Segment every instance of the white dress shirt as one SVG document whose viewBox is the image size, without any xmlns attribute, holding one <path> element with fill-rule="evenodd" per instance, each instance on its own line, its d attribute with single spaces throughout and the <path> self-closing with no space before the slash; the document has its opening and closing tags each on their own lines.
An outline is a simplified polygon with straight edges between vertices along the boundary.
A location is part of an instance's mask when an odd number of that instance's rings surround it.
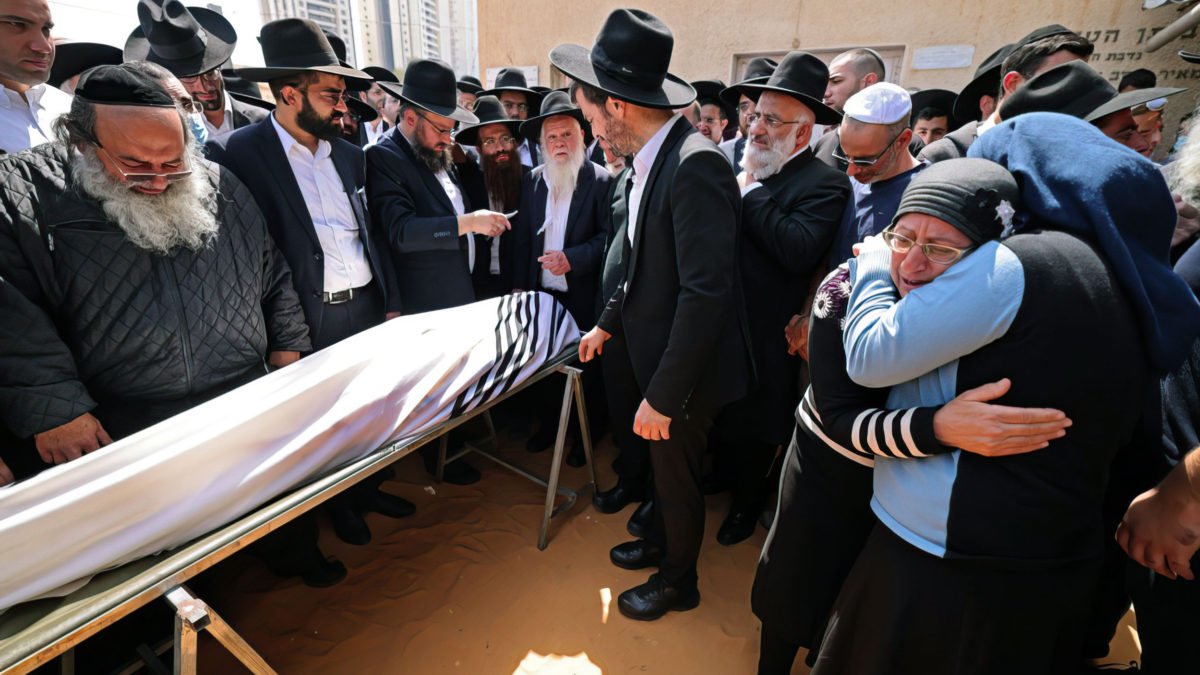
<svg viewBox="0 0 1200 675">
<path fill-rule="evenodd" d="M 320 140 L 315 154 L 296 141 L 280 124 L 272 113 L 271 119 L 304 199 L 324 254 L 323 265 L 323 284 L 326 294 L 366 286 L 373 277 L 356 219 L 344 186 L 331 157 L 331 145 L 328 141 Z"/>
<path fill-rule="evenodd" d="M 518 143 L 517 150 L 521 164 L 530 168 L 534 168 L 535 166 L 532 160 L 532 156 L 530 148 L 530 143 L 527 139 Z"/>
<path fill-rule="evenodd" d="M 366 140 L 366 145 L 372 145 L 378 142 L 384 135 L 386 131 L 384 118 L 381 116 L 373 122 L 364 122 L 362 123 L 365 128 Z"/>
<path fill-rule="evenodd" d="M 977 138 L 987 131 L 996 126 L 1000 122 L 998 110 L 989 117 L 978 124 L 976 130 L 976 136 Z"/>
<path fill-rule="evenodd" d="M 676 113 L 654 134 L 636 154 L 633 160 L 633 184 L 629 194 L 627 233 L 631 246 L 635 240 L 634 235 L 638 220 L 638 215 L 642 195 L 648 175 L 653 165 L 657 155 L 670 131 L 682 116 Z"/>
<path fill-rule="evenodd" d="M 435 174 L 453 205 L 456 215 L 464 215 L 465 208 L 461 193 L 446 171 L 442 170 Z M 466 237 L 468 249 L 468 269 L 473 271 L 474 269 L 476 251 L 474 237 L 473 233 L 468 233 L 465 235 L 461 235 Z"/>
<path fill-rule="evenodd" d="M 24 96 L 0 84 L 0 149 L 8 153 L 15 153 L 54 140 L 52 123 L 59 115 L 69 112 L 72 97 L 58 89 L 44 83 L 29 87 Z"/>
<path fill-rule="evenodd" d="M 543 253 L 550 251 L 562 251 L 573 192 L 573 188 L 564 194 L 559 195 L 557 200 L 552 190 L 548 190 L 546 205 L 546 216 L 542 227 L 544 234 Z M 565 275 L 556 275 L 543 268 L 540 277 L 542 288 L 565 292 L 569 289 Z"/>
<path fill-rule="evenodd" d="M 224 103 L 222 123 L 219 127 L 212 125 L 207 116 L 208 115 L 204 115 L 204 124 L 208 134 L 208 140 L 222 140 L 231 134 L 235 131 L 233 119 L 232 104 L 232 100 L 227 91 L 224 95 Z"/>
</svg>

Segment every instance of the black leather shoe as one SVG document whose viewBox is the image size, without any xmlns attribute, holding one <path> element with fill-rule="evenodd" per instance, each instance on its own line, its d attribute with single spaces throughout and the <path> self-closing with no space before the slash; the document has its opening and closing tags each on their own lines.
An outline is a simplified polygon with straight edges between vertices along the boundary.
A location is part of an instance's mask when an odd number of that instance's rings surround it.
<svg viewBox="0 0 1200 675">
<path fill-rule="evenodd" d="M 721 545 L 730 546 L 743 541 L 753 535 L 758 522 L 759 510 L 732 508 L 719 529 L 716 538 Z"/>
<path fill-rule="evenodd" d="M 651 498 L 645 500 L 634 512 L 631 516 L 627 524 L 627 530 L 633 537 L 644 538 L 650 530 L 654 514 L 654 500 Z"/>
<path fill-rule="evenodd" d="M 362 503 L 362 510 L 378 513 L 384 516 L 392 518 L 402 518 L 412 515 L 415 511 L 415 505 L 409 501 L 381 490 L 374 490 Z"/>
<path fill-rule="evenodd" d="M 324 588 L 333 586 L 345 579 L 347 575 L 347 569 L 340 561 L 332 558 L 308 565 L 302 570 L 300 575 L 303 581 L 307 586 L 317 588 Z"/>
<path fill-rule="evenodd" d="M 583 467 L 586 463 L 586 457 L 582 448 L 582 443 L 577 441 L 568 452 L 565 460 L 568 465 L 575 468 Z"/>
<path fill-rule="evenodd" d="M 658 619 L 668 611 L 685 611 L 693 609 L 699 605 L 700 595 L 697 588 L 681 589 L 669 585 L 657 574 L 653 574 L 646 583 L 627 590 L 618 596 L 618 607 L 620 612 L 627 617 L 635 620 L 650 621 Z"/>
<path fill-rule="evenodd" d="M 331 504 L 327 508 L 327 513 L 332 523 L 335 534 L 344 542 L 354 545 L 364 545 L 370 542 L 371 536 L 369 528 L 360 514 L 354 509 L 347 505 Z"/>
<path fill-rule="evenodd" d="M 643 539 L 618 544 L 610 550 L 610 560 L 618 567 L 631 570 L 637 570 L 660 565 L 663 555 L 663 549 Z"/>
<path fill-rule="evenodd" d="M 479 481 L 482 477 L 479 471 L 463 460 L 459 459 L 448 463 L 445 467 L 443 479 L 446 483 L 457 485 L 469 485 Z M 436 476 L 437 450 L 433 448 L 432 452 L 425 453 L 422 449 L 422 457 L 427 472 L 432 476 Z"/>
<path fill-rule="evenodd" d="M 526 450 L 531 453 L 540 453 L 552 447 L 556 440 L 557 433 L 557 429 L 546 426 L 542 426 L 526 443 Z"/>
<path fill-rule="evenodd" d="M 645 492 L 627 487 L 620 482 L 616 486 L 609 490 L 602 492 L 598 492 L 593 495 L 593 504 L 600 513 L 610 514 L 618 512 L 631 503 L 643 500 Z"/>
</svg>

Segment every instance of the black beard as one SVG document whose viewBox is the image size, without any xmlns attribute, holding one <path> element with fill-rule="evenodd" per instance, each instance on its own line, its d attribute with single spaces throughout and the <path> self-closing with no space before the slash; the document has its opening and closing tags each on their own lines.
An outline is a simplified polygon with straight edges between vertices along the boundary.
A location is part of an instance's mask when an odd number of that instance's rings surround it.
<svg viewBox="0 0 1200 675">
<path fill-rule="evenodd" d="M 449 173 L 453 166 L 453 159 L 451 151 L 447 148 L 440 152 L 419 145 L 415 145 L 415 149 L 418 157 L 421 161 L 432 173 L 436 174 L 442 171 Z"/>
<path fill-rule="evenodd" d="M 520 200 L 522 171 L 518 155 L 515 151 L 509 154 L 509 161 L 502 165 L 496 163 L 494 157 L 481 153 L 483 177 L 489 198 L 497 204 L 502 211 L 508 212 L 517 208 Z"/>
<path fill-rule="evenodd" d="M 219 111 L 225 103 L 223 79 L 218 79 L 216 86 L 203 92 L 216 95 L 214 99 L 210 101 L 199 101 L 206 112 Z"/>
<path fill-rule="evenodd" d="M 328 118 L 323 118 L 318 115 L 307 99 L 303 96 L 301 109 L 297 115 L 296 121 L 299 128 L 320 140 L 330 141 L 342 137 L 342 128 L 339 120 L 341 113 L 333 110 Z"/>
</svg>

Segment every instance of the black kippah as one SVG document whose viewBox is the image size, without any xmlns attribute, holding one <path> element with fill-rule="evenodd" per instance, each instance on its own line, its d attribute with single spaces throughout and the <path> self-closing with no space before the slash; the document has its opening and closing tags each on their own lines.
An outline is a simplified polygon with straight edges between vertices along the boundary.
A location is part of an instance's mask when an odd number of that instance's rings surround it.
<svg viewBox="0 0 1200 675">
<path fill-rule="evenodd" d="M 100 65 L 85 71 L 79 80 L 75 90 L 75 96 L 95 104 L 159 107 L 175 107 L 175 101 L 161 84 L 147 75 L 123 65 Z"/>
<path fill-rule="evenodd" d="M 925 169 L 914 177 L 904 192 L 892 222 L 893 226 L 905 213 L 921 213 L 941 219 L 960 231 L 976 245 L 1007 235 L 1020 202 L 1019 188 L 1013 175 L 999 164 L 982 158 L 959 158 L 939 162 Z"/>
</svg>

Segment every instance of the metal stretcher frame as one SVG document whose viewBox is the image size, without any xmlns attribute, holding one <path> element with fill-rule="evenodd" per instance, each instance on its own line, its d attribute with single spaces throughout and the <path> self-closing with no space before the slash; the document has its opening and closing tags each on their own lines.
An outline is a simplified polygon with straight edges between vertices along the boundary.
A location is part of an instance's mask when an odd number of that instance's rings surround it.
<svg viewBox="0 0 1200 675">
<path fill-rule="evenodd" d="M 195 632 L 208 629 L 242 661 L 254 673 L 275 673 L 226 623 L 182 586 L 185 582 L 383 468 L 434 440 L 441 439 L 437 478 L 440 482 L 443 464 L 471 451 L 482 455 L 548 488 L 538 549 L 545 549 L 550 518 L 570 508 L 581 494 L 596 483 L 579 369 L 569 365 L 578 359 L 575 341 L 523 382 L 501 396 L 458 417 L 443 422 L 415 437 L 389 444 L 360 459 L 268 503 L 238 519 L 168 553 L 146 557 L 98 574 L 81 588 L 64 597 L 25 602 L 0 615 L 0 674 L 25 674 L 61 655 L 65 672 L 73 669 L 72 647 L 161 596 L 175 607 L 175 673 L 196 673 Z M 549 479 L 543 479 L 480 448 L 469 445 L 461 452 L 448 458 L 445 440 L 446 433 L 557 372 L 567 376 Z M 579 414 L 590 481 L 577 491 L 558 486 L 558 481 L 572 399 Z M 558 494 L 568 499 L 556 509 L 552 507 Z"/>
</svg>

